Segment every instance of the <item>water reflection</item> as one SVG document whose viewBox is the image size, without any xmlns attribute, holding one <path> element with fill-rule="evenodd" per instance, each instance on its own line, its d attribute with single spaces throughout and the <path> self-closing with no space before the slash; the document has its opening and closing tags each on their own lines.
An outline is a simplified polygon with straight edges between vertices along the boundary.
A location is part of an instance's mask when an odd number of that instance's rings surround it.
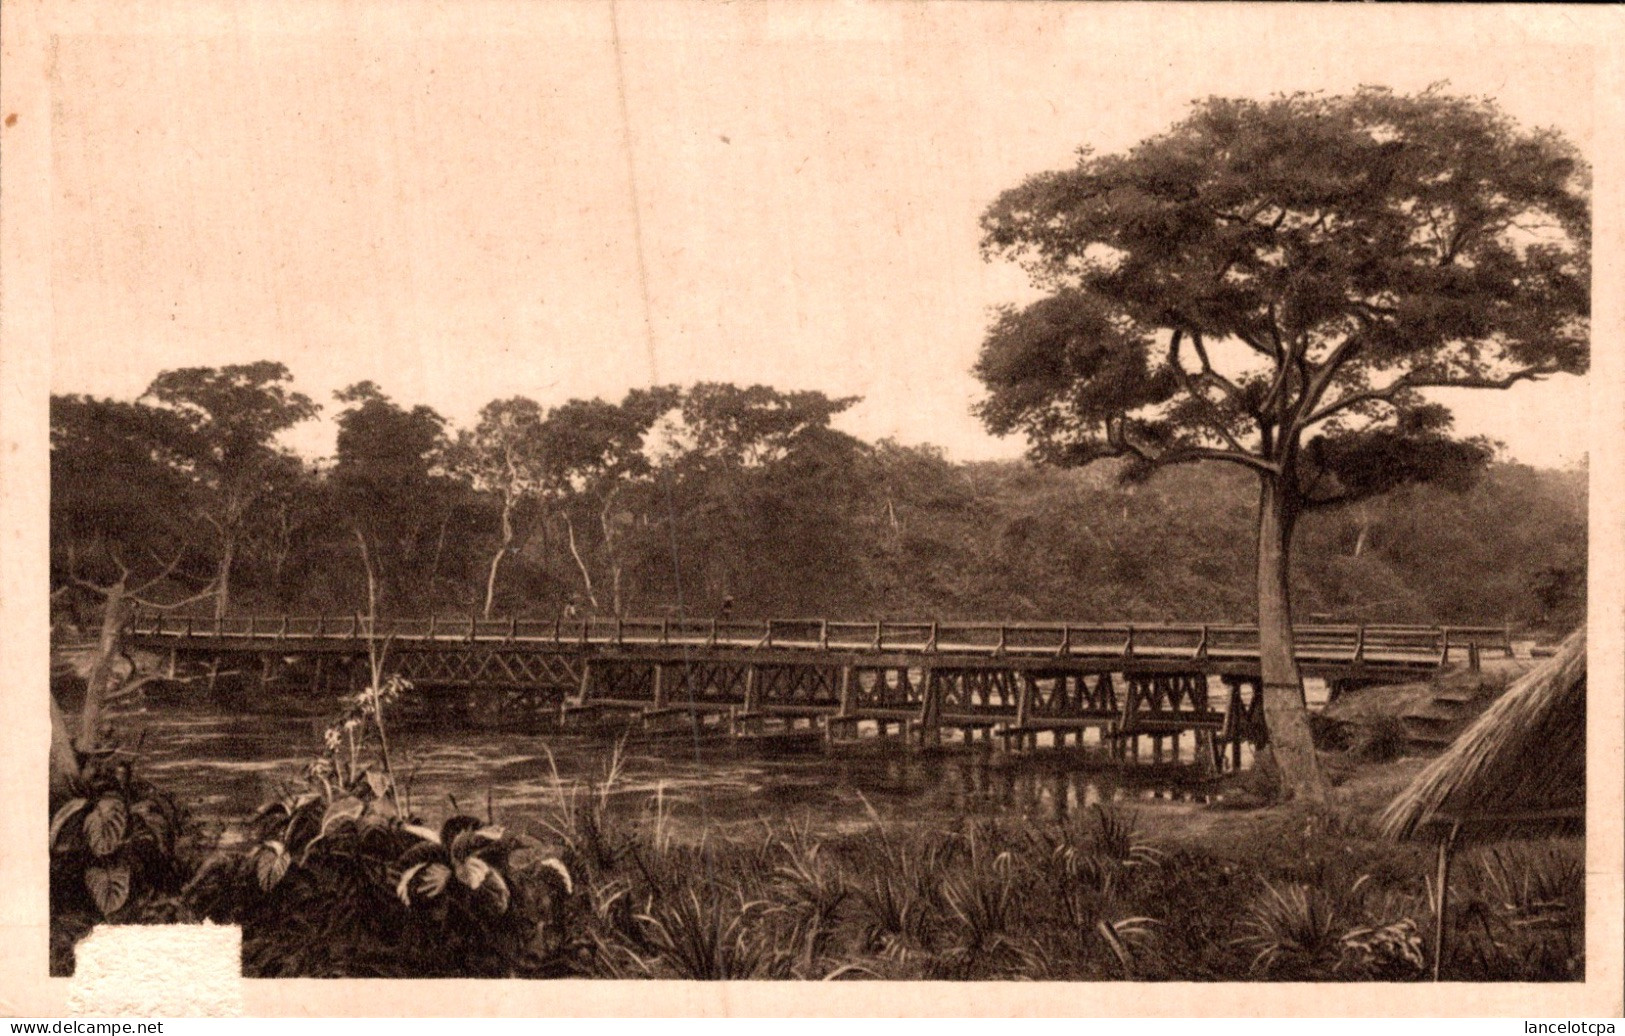
<svg viewBox="0 0 1625 1036">
<path fill-rule="evenodd" d="M 1206 802 L 1207 792 L 1190 768 L 1112 765 L 1092 748 L 1019 757 L 974 750 L 895 754 L 873 744 L 856 753 L 776 752 L 720 740 L 673 739 L 627 743 L 614 799 L 619 809 L 642 814 L 656 796 L 680 835 L 791 820 L 830 832 L 861 829 L 878 817 L 890 821 L 932 821 L 963 817 L 1025 816 L 1036 819 L 1065 818 L 1100 802 L 1128 802 L 1149 806 Z M 320 738 L 319 718 L 232 714 L 196 707 L 153 707 L 125 717 L 125 726 L 139 731 L 146 775 L 174 790 L 205 820 L 224 826 L 247 816 L 269 797 L 293 787 Z M 615 747 L 603 738 L 464 728 L 401 731 L 391 749 L 416 811 L 433 818 L 453 808 L 484 813 L 487 804 L 506 822 L 521 825 L 555 797 L 557 788 L 577 787 L 603 776 Z"/>
</svg>

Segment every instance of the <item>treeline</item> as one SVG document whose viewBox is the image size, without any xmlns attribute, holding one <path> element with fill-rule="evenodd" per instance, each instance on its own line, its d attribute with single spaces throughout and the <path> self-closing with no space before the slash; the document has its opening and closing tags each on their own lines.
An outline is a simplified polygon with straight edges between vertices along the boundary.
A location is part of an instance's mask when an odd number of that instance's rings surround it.
<svg viewBox="0 0 1625 1036">
<path fill-rule="evenodd" d="M 490 402 L 471 428 L 455 428 L 429 407 L 400 404 L 366 381 L 336 394 L 336 456 L 316 464 L 277 445 L 282 434 L 319 413 L 279 363 L 164 371 L 138 402 L 59 396 L 51 400 L 52 590 L 61 617 L 83 624 L 108 585 L 140 589 L 140 600 L 214 614 L 258 612 L 501 615 L 616 614 L 769 616 L 1247 620 L 1256 606 L 1251 543 L 1256 488 L 1246 474 L 1209 466 L 1169 469 L 1143 485 L 1120 486 L 1108 461 L 1074 472 L 1015 462 L 954 464 L 933 448 L 865 443 L 830 426 L 856 399 L 716 383 L 634 390 L 618 402 L 576 399 L 550 408 L 520 397 Z M 1423 486 L 1308 519 L 1301 529 L 1295 576 L 1299 617 L 1565 625 L 1582 614 L 1585 588 L 1586 475 L 1499 464 L 1463 493 Z"/>
</svg>

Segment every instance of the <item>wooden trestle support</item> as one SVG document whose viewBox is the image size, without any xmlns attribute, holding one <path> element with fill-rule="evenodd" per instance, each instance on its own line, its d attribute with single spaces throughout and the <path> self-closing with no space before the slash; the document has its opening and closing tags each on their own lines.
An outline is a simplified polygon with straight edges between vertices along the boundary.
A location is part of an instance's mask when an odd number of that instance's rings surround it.
<svg viewBox="0 0 1625 1036">
<path fill-rule="evenodd" d="M 695 730 L 741 738 L 773 737 L 820 738 L 833 746 L 865 741 L 924 747 L 949 743 L 995 745 L 1010 753 L 1037 750 L 1043 735 L 1051 748 L 1082 747 L 1090 730 L 1094 744 L 1118 761 L 1140 761 L 1145 747 L 1152 762 L 1190 762 L 1217 770 L 1242 766 L 1245 744 L 1261 745 L 1264 735 L 1258 681 L 1251 675 L 1212 674 L 1163 663 L 1134 668 L 1123 663 L 939 658 L 929 665 L 908 657 L 821 656 L 813 658 L 696 657 L 557 651 L 469 643 L 464 648 L 398 649 L 388 655 L 389 669 L 414 685 L 408 707 L 434 714 L 540 723 L 559 729 Z M 168 672 L 183 666 L 230 672 L 323 692 L 359 689 L 368 672 L 366 655 L 340 651 L 302 655 L 170 652 Z M 1209 692 L 1209 679 L 1222 680 L 1228 691 L 1216 704 Z"/>
</svg>

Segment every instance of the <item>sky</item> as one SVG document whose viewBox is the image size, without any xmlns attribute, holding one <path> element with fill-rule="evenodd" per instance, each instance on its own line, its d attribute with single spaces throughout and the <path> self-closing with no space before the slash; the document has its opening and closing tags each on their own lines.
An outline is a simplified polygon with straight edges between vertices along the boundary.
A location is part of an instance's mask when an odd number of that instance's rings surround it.
<svg viewBox="0 0 1625 1036">
<path fill-rule="evenodd" d="M 1524 11 L 1370 7 L 856 3 L 329 4 L 313 2 L 209 7 L 211 15 L 59 37 L 53 59 L 52 390 L 134 398 L 160 369 L 280 359 L 331 414 L 334 390 L 367 378 L 404 403 L 426 403 L 463 425 L 491 398 L 618 397 L 634 385 L 722 380 L 865 397 L 840 423 L 859 437 L 935 443 L 959 460 L 1019 456 L 1023 442 L 991 438 L 970 411 L 981 392 L 970 372 L 994 306 L 1033 297 L 1020 271 L 981 259 L 977 218 L 998 193 L 1036 172 L 1068 166 L 1080 145 L 1111 153 L 1170 126 L 1195 98 L 1384 85 L 1411 92 L 1443 79 L 1458 93 L 1491 96 L 1525 126 L 1555 126 L 1588 150 L 1593 126 L 1587 53 L 1546 43 Z M 1459 430 L 1503 440 L 1512 458 L 1548 467 L 1575 464 L 1586 452 L 1587 381 L 1567 377 L 1504 392 L 1454 393 Z M 332 450 L 331 424 L 303 428 L 291 443 L 312 456 Z"/>
</svg>

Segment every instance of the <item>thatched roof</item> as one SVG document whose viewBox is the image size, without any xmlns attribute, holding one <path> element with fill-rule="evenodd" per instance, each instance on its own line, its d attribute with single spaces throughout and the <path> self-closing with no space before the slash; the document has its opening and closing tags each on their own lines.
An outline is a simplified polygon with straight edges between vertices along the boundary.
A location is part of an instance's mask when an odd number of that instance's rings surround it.
<svg viewBox="0 0 1625 1036">
<path fill-rule="evenodd" d="M 1459 822 L 1458 839 L 1481 841 L 1582 832 L 1585 797 L 1586 663 L 1585 633 L 1583 628 L 1567 638 L 1554 656 L 1524 675 L 1386 808 L 1379 821 L 1384 836 L 1397 840 L 1444 835 Z"/>
</svg>

